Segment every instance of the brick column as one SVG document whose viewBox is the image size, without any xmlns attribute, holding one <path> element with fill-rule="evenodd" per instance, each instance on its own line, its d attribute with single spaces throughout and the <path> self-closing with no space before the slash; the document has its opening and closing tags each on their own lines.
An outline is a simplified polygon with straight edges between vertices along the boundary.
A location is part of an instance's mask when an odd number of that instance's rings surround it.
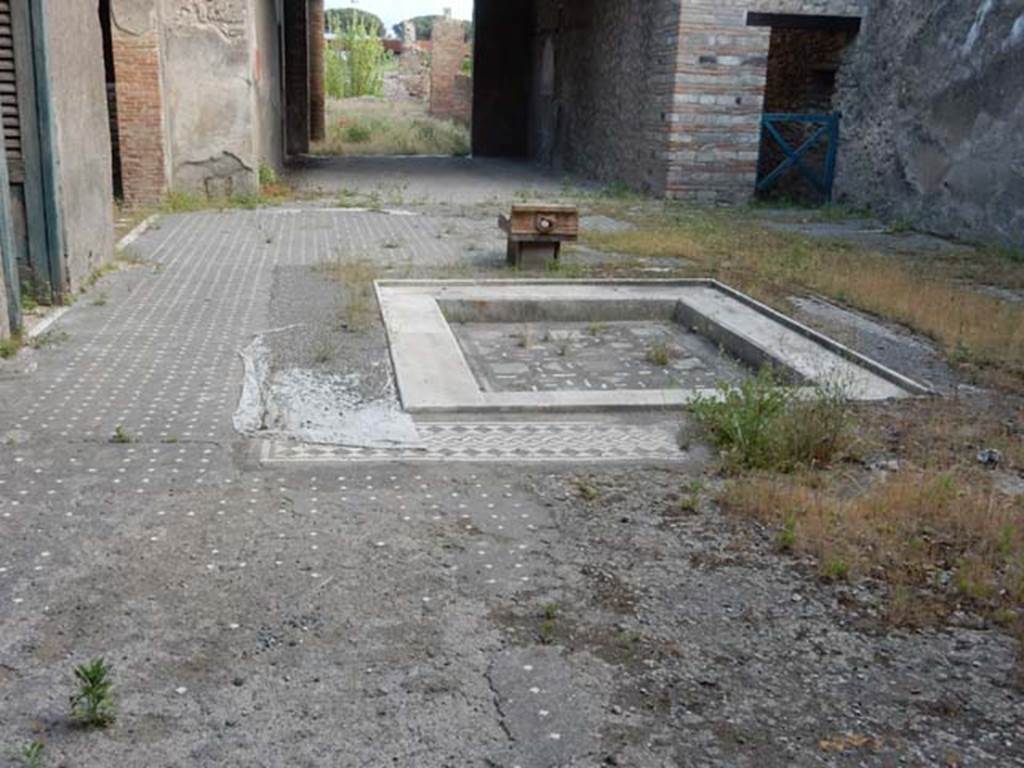
<svg viewBox="0 0 1024 768">
<path fill-rule="evenodd" d="M 112 47 L 116 80 L 117 130 L 122 184 L 125 202 L 131 206 L 154 204 L 161 200 L 167 188 L 164 135 L 164 116 L 161 87 L 159 35 L 155 28 L 138 34 L 128 32 L 114 24 L 112 28 Z"/>
<path fill-rule="evenodd" d="M 309 0 L 308 14 L 309 30 L 309 120 L 310 140 L 321 141 L 325 136 L 325 63 L 324 59 L 325 33 L 324 0 Z"/>
<path fill-rule="evenodd" d="M 436 20 L 432 30 L 430 83 L 431 87 L 430 100 L 430 114 L 442 118 L 453 118 L 458 114 L 455 93 L 455 78 L 460 73 L 462 62 L 470 50 L 465 41 L 465 31 L 462 22 L 445 18 Z"/>
<path fill-rule="evenodd" d="M 746 3 L 742 0 L 692 0 L 682 6 L 669 131 L 667 196 L 709 201 L 739 202 L 752 197 L 756 180 L 760 127 L 770 38 L 768 29 L 746 26 Z"/>
</svg>

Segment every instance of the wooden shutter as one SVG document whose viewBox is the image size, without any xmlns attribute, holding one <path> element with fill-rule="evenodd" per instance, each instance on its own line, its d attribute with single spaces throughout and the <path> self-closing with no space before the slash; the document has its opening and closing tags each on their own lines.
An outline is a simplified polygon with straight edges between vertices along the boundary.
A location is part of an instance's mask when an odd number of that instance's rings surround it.
<svg viewBox="0 0 1024 768">
<path fill-rule="evenodd" d="M 10 0 L 0 0 L 0 111 L 5 142 L 9 176 L 11 183 L 22 183 L 24 179 L 24 164 L 22 150 L 21 123 L 19 112 L 14 49 L 12 18 Z"/>
</svg>

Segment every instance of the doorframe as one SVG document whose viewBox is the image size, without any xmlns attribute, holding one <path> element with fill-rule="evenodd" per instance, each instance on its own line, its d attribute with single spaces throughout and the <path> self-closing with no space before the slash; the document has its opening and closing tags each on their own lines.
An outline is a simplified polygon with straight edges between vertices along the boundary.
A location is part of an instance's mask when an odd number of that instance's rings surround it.
<svg viewBox="0 0 1024 768">
<path fill-rule="evenodd" d="M 46 17 L 43 6 L 44 0 L 29 0 L 36 101 L 43 193 L 43 199 L 51 293 L 55 304 L 65 303 L 67 281 L 64 268 L 64 237 L 61 207 L 59 200 L 59 160 L 56 125 L 51 88 L 49 61 L 49 42 Z"/>
<path fill-rule="evenodd" d="M 47 289 L 48 296 L 36 296 L 59 305 L 66 300 L 62 214 L 59 202 L 59 163 L 50 76 L 47 28 L 43 0 L 12 0 L 11 5 L 17 85 L 22 131 L 22 150 L 25 167 L 24 196 L 27 260 L 37 283 L 31 288 L 35 291 Z M 4 194 L 9 196 L 9 188 L 5 187 Z"/>
<path fill-rule="evenodd" d="M 6 289 L 7 310 L 10 332 L 14 334 L 18 333 L 22 325 L 20 285 L 13 233 L 13 221 L 10 206 L 10 187 L 4 133 L 0 130 L 0 273 L 3 277 Z"/>
</svg>

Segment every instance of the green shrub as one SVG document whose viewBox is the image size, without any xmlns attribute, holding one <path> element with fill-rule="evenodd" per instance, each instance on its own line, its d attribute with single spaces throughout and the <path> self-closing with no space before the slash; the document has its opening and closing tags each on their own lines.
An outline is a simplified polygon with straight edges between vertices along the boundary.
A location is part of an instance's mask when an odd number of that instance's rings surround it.
<svg viewBox="0 0 1024 768">
<path fill-rule="evenodd" d="M 340 50 L 330 47 L 325 52 L 325 89 L 328 96 L 334 99 L 342 99 L 346 97 L 347 69 L 343 54 Z"/>
<path fill-rule="evenodd" d="M 332 98 L 345 98 L 363 96 L 378 96 L 383 94 L 384 72 L 390 60 L 390 54 L 384 47 L 372 23 L 357 13 L 348 25 L 334 29 L 336 37 L 325 57 L 325 89 Z"/>
<path fill-rule="evenodd" d="M 272 185 L 277 184 L 277 174 L 273 167 L 265 163 L 261 163 L 259 167 L 258 178 L 261 188 Z"/>
<path fill-rule="evenodd" d="M 770 371 L 764 370 L 757 376 L 744 381 L 737 387 L 721 386 L 717 397 L 699 397 L 690 407 L 715 446 L 721 450 L 729 470 L 757 469 L 787 472 L 800 468 L 827 465 L 846 446 L 850 428 L 850 413 L 843 387 L 836 385 L 820 385 L 809 390 L 782 385 Z"/>
<path fill-rule="evenodd" d="M 354 123 L 345 127 L 344 132 L 344 140 L 348 143 L 365 143 L 370 141 L 373 135 L 373 129 L 370 125 L 363 123 Z"/>
</svg>

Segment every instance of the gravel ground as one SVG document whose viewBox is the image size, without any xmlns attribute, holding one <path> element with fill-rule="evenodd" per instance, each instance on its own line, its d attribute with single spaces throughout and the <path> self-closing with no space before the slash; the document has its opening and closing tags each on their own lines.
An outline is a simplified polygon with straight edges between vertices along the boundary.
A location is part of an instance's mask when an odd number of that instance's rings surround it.
<svg viewBox="0 0 1024 768">
<path fill-rule="evenodd" d="M 467 209 L 450 221 L 434 208 L 413 219 L 372 212 L 255 211 L 168 217 L 135 246 L 148 263 L 106 279 L 61 320 L 62 341 L 0 365 L 0 749 L 16 749 L 35 738 L 46 743 L 44 765 L 289 766 L 601 766 L 1024 765 L 1024 708 L 1013 641 L 998 631 L 963 627 L 907 632 L 882 624 L 877 590 L 821 584 L 807 564 L 776 552 L 771 532 L 724 515 L 712 503 L 707 451 L 695 445 L 673 466 L 469 463 L 260 463 L 259 440 L 237 434 L 231 425 L 243 379 L 237 351 L 261 334 L 267 337 L 272 371 L 302 370 L 324 376 L 354 375 L 356 392 L 368 400 L 387 391 L 386 352 L 376 323 L 357 333 L 342 328 L 346 297 L 316 270 L 343 243 L 359 243 L 383 270 L 403 251 L 412 271 L 438 275 L 500 266 L 500 253 L 477 242 L 491 230 L 490 211 Z M 103 732 L 84 729 L 67 718 L 73 666 L 101 654 L 113 664 L 119 719 Z M 109 441 L 120 423 L 133 441 Z M 373 244 L 404 237 L 398 249 Z"/>
</svg>

